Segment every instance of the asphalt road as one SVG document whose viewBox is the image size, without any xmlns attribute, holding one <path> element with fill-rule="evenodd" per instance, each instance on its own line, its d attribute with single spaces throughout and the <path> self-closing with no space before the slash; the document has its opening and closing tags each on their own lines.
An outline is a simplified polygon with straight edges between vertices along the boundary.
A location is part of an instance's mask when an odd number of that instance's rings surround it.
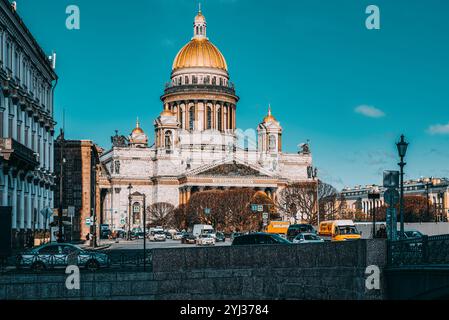
<svg viewBox="0 0 449 320">
<path fill-rule="evenodd" d="M 143 248 L 143 239 L 139 240 L 135 240 L 131 241 L 121 240 L 117 243 L 113 241 L 109 240 L 102 240 L 100 243 L 101 246 L 106 245 L 110 246 L 103 251 L 120 250 L 134 250 Z M 179 241 L 171 240 L 167 240 L 164 242 L 151 242 L 147 239 L 146 244 L 147 249 L 162 248 L 181 248 L 194 247 L 198 247 L 197 245 L 189 244 L 183 244 Z M 231 241 L 227 238 L 226 242 L 219 242 L 214 245 L 216 246 L 227 246 L 231 245 Z"/>
</svg>

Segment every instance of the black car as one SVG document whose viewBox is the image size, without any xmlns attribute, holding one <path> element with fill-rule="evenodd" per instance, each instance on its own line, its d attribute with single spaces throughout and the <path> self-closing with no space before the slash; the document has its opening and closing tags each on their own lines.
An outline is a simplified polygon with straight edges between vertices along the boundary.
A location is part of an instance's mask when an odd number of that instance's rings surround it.
<svg viewBox="0 0 449 320">
<path fill-rule="evenodd" d="M 293 239 L 295 239 L 298 234 L 303 233 L 316 233 L 316 231 L 311 224 L 294 224 L 294 225 L 290 225 L 287 232 L 287 238 L 289 241 L 293 241 Z"/>
<path fill-rule="evenodd" d="M 226 241 L 226 237 L 225 237 L 224 233 L 220 232 L 217 232 L 215 238 L 216 238 L 216 242 L 224 242 Z"/>
<path fill-rule="evenodd" d="M 233 239 L 232 245 L 259 245 L 280 244 L 292 244 L 291 242 L 283 238 L 277 234 L 259 233 L 251 233 L 253 234 L 242 235 Z"/>
<path fill-rule="evenodd" d="M 196 244 L 196 237 L 191 233 L 184 233 L 181 239 L 181 243 L 184 244 Z"/>
</svg>

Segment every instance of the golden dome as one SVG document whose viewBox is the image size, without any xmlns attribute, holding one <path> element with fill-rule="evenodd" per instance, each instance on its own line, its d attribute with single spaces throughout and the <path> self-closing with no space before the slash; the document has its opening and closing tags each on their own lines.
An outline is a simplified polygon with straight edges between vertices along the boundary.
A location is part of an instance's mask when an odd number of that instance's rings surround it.
<svg viewBox="0 0 449 320">
<path fill-rule="evenodd" d="M 203 14 L 202 14 L 200 10 L 195 18 L 195 23 L 203 23 L 205 22 L 205 18 Z"/>
<path fill-rule="evenodd" d="M 175 113 L 167 109 L 168 110 L 164 110 L 160 115 L 161 116 L 174 116 L 175 114 Z"/>
<path fill-rule="evenodd" d="M 272 122 L 277 122 L 277 121 L 272 114 L 271 110 L 271 106 L 269 106 L 268 115 L 264 118 L 263 122 L 265 123 Z"/>
<path fill-rule="evenodd" d="M 227 72 L 227 64 L 224 57 L 218 49 L 206 38 L 194 38 L 186 45 L 180 50 L 175 59 L 173 65 L 173 71 L 183 68 L 202 67 L 214 68 L 221 69 Z"/>
<path fill-rule="evenodd" d="M 134 135 L 143 134 L 144 132 L 140 127 L 139 119 L 137 118 L 136 124 L 136 128 L 132 131 L 131 135 Z"/>
</svg>

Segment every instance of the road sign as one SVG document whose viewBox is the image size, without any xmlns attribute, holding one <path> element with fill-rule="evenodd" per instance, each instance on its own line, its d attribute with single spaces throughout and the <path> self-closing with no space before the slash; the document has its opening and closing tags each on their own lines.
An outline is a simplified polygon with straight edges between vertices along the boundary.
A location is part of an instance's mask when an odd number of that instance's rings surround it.
<svg viewBox="0 0 449 320">
<path fill-rule="evenodd" d="M 120 221 L 120 222 L 122 225 L 126 223 L 125 217 L 124 219 L 123 217 Z"/>
<path fill-rule="evenodd" d="M 389 188 L 397 188 L 399 185 L 399 171 L 384 171 L 383 184 L 384 187 Z"/>
<path fill-rule="evenodd" d="M 48 208 L 45 208 L 41 210 L 40 209 L 40 214 L 45 218 L 47 219 L 54 214 L 54 211 L 50 208 L 46 207 Z"/>
<path fill-rule="evenodd" d="M 397 190 L 393 189 L 388 189 L 384 194 L 384 198 L 386 203 L 391 206 L 395 206 L 399 201 L 399 193 Z"/>
<path fill-rule="evenodd" d="M 268 220 L 269 216 L 269 214 L 265 212 L 264 212 L 262 216 L 264 220 Z"/>
<path fill-rule="evenodd" d="M 86 225 L 91 225 L 92 222 L 90 218 L 86 218 Z"/>
<path fill-rule="evenodd" d="M 263 212 L 263 205 L 258 205 L 258 210 L 256 211 L 260 212 Z"/>
</svg>

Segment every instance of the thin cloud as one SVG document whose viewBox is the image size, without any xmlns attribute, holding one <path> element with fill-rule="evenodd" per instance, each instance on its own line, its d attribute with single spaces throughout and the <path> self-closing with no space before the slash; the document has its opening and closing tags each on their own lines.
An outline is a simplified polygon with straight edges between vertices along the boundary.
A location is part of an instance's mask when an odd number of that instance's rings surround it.
<svg viewBox="0 0 449 320">
<path fill-rule="evenodd" d="M 385 113 L 381 110 L 375 107 L 366 105 L 361 105 L 355 108 L 355 112 L 364 116 L 371 118 L 381 118 L 385 116 Z"/>
<path fill-rule="evenodd" d="M 444 125 L 440 124 L 432 125 L 428 128 L 427 132 L 432 135 L 449 135 L 449 123 Z"/>
</svg>

